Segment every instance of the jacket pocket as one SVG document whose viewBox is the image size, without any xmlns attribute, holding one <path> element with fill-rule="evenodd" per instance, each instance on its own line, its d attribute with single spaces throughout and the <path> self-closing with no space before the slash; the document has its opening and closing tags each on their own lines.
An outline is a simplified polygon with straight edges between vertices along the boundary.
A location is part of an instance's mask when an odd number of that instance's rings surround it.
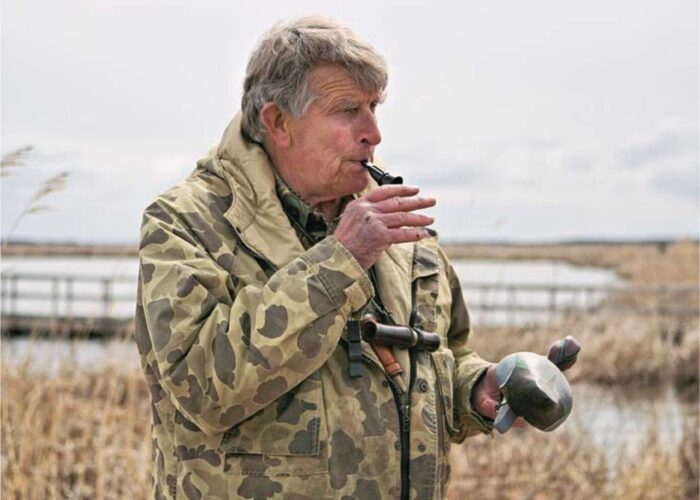
<svg viewBox="0 0 700 500">
<path fill-rule="evenodd" d="M 416 244 L 414 250 L 412 276 L 412 289 L 411 294 L 412 308 L 410 320 L 413 326 L 432 332 L 437 331 L 437 305 L 439 293 L 439 262 L 436 248 Z"/>
<path fill-rule="evenodd" d="M 443 435 L 443 446 L 447 447 L 447 443 L 449 440 L 449 436 L 458 433 L 454 427 L 453 388 L 453 383 L 455 364 L 454 354 L 448 349 L 439 349 L 431 354 L 433 365 L 436 373 L 437 383 L 437 395 L 440 401 L 438 403 L 443 414 L 443 420 L 440 424 L 446 427 L 449 435 Z"/>
<path fill-rule="evenodd" d="M 274 476 L 307 475 L 328 471 L 327 440 L 327 430 L 324 418 L 322 391 L 320 373 L 317 371 L 296 387 L 251 417 L 230 430 L 225 435 L 221 445 L 226 457 L 225 471 L 234 474 L 248 474 Z"/>
</svg>

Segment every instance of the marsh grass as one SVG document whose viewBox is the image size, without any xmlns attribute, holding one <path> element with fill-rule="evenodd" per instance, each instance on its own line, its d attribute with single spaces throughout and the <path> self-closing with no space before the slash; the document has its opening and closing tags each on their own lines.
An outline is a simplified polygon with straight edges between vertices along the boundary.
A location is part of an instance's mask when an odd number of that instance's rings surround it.
<svg viewBox="0 0 700 500">
<path fill-rule="evenodd" d="M 148 498 L 150 461 L 149 396 L 140 371 L 133 367 L 101 365 L 84 369 L 67 362 L 54 373 L 46 373 L 45 368 L 20 359 L 2 359 L 2 497 L 14 499 L 55 498 L 101 499 L 106 498 Z M 625 436 L 636 443 L 630 453 L 621 453 L 618 459 L 610 461 L 610 453 L 577 422 L 549 434 L 529 429 L 515 429 L 494 438 L 478 436 L 452 448 L 452 477 L 449 498 L 507 499 L 516 498 L 588 499 L 593 498 L 697 498 L 698 456 L 698 420 L 696 411 L 686 418 L 684 435 L 679 446 L 670 446 L 653 433 L 645 436 Z M 536 335 L 522 341 L 538 344 L 541 339 Z M 662 419 L 663 407 L 655 413 Z M 580 371 L 576 377 L 582 378 L 587 371 Z M 618 433 L 612 426 L 607 432 Z"/>
<path fill-rule="evenodd" d="M 88 371 L 65 366 L 54 374 L 49 374 L 27 362 L 15 363 L 2 361 L 2 498 L 22 499 L 57 498 L 146 498 L 150 451 L 149 420 L 149 398 L 140 372 L 125 373 L 114 366 Z"/>
<path fill-rule="evenodd" d="M 684 435 L 679 448 L 670 448 L 661 443 L 659 436 L 653 433 L 644 438 L 634 454 L 622 454 L 616 464 L 612 464 L 602 446 L 597 446 L 582 426 L 564 432 L 558 430 L 548 434 L 529 429 L 514 429 L 493 439 L 483 436 L 473 438 L 458 446 L 453 447 L 451 455 L 452 477 L 448 498 L 454 500 L 465 497 L 483 499 L 639 499 L 662 498 L 671 499 L 698 498 L 698 418 L 696 414 L 687 418 Z"/>
<path fill-rule="evenodd" d="M 490 328 L 476 327 L 471 346 L 485 358 L 495 361 L 512 352 L 523 350 L 545 353 L 552 342 L 571 333 L 584 345 L 577 364 L 567 374 L 572 381 L 590 383 L 621 390 L 634 387 L 663 386 L 672 382 L 694 409 L 685 418 L 684 433 L 678 445 L 670 444 L 654 432 L 624 437 L 630 444 L 611 461 L 610 451 L 578 422 L 548 434 L 529 429 L 514 429 L 496 437 L 477 436 L 451 449 L 452 480 L 448 498 L 503 499 L 698 498 L 698 457 L 700 445 L 697 405 L 700 339 L 697 320 L 680 322 L 661 317 L 641 317 L 602 315 L 569 316 L 546 325 Z M 148 498 L 151 456 L 149 395 L 140 370 L 101 365 L 85 369 L 67 361 L 56 372 L 46 373 L 46 368 L 22 359 L 9 359 L 3 352 L 2 367 L 1 438 L 2 497 L 13 499 L 75 498 L 84 499 Z M 610 266 L 637 284 L 697 283 L 697 244 L 688 242 L 662 248 L 656 247 L 604 249 L 590 248 L 567 248 L 568 256 L 562 257 L 562 250 L 543 249 L 537 254 L 542 258 L 561 258 L 577 264 Z M 664 408 L 657 408 L 652 418 L 663 419 Z M 613 436 L 619 429 L 612 427 L 605 431 Z M 657 421 L 648 427 L 659 428 Z"/>
<path fill-rule="evenodd" d="M 697 321 L 681 325 L 664 323 L 665 319 L 614 315 L 599 315 L 595 316 L 570 316 L 562 320 L 545 325 L 489 328 L 483 327 L 475 328 L 470 345 L 485 359 L 497 361 L 509 353 L 520 351 L 531 351 L 546 354 L 551 343 L 567 335 L 572 335 L 580 341 L 582 347 L 577 364 L 566 373 L 570 380 L 614 386 L 635 386 L 642 387 L 672 383 L 682 392 L 697 393 L 700 364 L 700 332 Z M 674 331 L 675 335 L 666 335 L 667 331 Z M 682 335 L 677 332 L 682 328 Z"/>
</svg>

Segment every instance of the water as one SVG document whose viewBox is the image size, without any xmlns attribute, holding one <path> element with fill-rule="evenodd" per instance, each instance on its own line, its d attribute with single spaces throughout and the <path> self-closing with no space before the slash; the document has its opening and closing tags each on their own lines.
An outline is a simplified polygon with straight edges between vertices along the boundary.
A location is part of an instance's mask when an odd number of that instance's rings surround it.
<svg viewBox="0 0 700 500">
<path fill-rule="evenodd" d="M 132 341 L 116 340 L 111 341 L 93 340 L 32 339 L 17 337 L 19 338 L 3 339 L 0 345 L 3 363 L 22 363 L 26 362 L 48 374 L 56 374 L 60 369 L 68 366 L 87 371 L 100 371 L 108 367 L 130 372 L 139 368 L 139 359 L 137 347 Z"/>
<path fill-rule="evenodd" d="M 698 412 L 692 403 L 682 401 L 675 390 L 669 386 L 642 389 L 638 388 L 601 386 L 582 383 L 573 385 L 574 405 L 571 415 L 561 429 L 584 429 L 595 445 L 605 450 L 607 460 L 614 465 L 625 456 L 634 456 L 652 437 L 665 450 L 674 450 L 682 443 L 684 418 Z"/>
<path fill-rule="evenodd" d="M 453 264 L 463 286 L 463 291 L 473 324 L 501 325 L 506 324 L 542 323 L 551 320 L 555 314 L 549 308 L 559 311 L 567 309 L 581 310 L 599 305 L 606 296 L 599 288 L 614 285 L 619 285 L 623 282 L 614 271 L 591 267 L 576 266 L 563 262 L 544 260 L 478 260 L 456 260 Z M 559 290 L 553 297 L 548 288 L 562 286 L 578 287 L 574 291 Z M 513 286 L 512 290 L 491 288 L 493 286 Z M 537 289 L 522 289 L 516 285 L 530 286 Z M 514 305 L 531 310 L 515 310 Z M 583 287 L 591 287 L 591 290 L 583 290 Z"/>
<path fill-rule="evenodd" d="M 485 296 L 484 291 L 474 287 L 475 284 L 498 285 L 524 284 L 545 286 L 568 285 L 604 286 L 619 283 L 617 275 L 612 271 L 589 267 L 579 267 L 560 262 L 551 261 L 455 260 L 454 266 L 464 286 L 464 292 L 474 324 L 516 324 L 547 321 L 551 315 L 548 311 L 530 311 L 482 310 L 479 305 L 505 305 L 514 300 L 520 305 L 526 305 L 547 309 L 551 300 L 546 291 L 528 291 L 518 290 L 510 294 L 505 290 L 490 290 Z M 2 274 L 6 276 L 14 272 L 35 273 L 47 276 L 67 275 L 120 280 L 113 283 L 109 293 L 115 298 L 107 305 L 103 299 L 104 285 L 100 282 L 75 282 L 72 289 L 75 295 L 83 294 L 91 298 L 70 303 L 64 300 L 53 301 L 49 298 L 39 299 L 18 299 L 15 304 L 3 299 L 3 312 L 8 314 L 10 305 L 21 314 L 42 315 L 69 315 L 91 317 L 106 315 L 121 318 L 128 318 L 133 316 L 138 270 L 138 259 L 134 257 L 82 257 L 4 257 L 0 263 Z M 556 297 L 556 308 L 567 306 L 577 307 L 595 305 L 605 297 L 600 293 L 581 297 L 573 292 L 559 292 Z M 22 282 L 20 293 L 41 293 L 50 297 L 53 284 L 49 281 L 39 282 Z M 69 284 L 63 280 L 56 283 L 59 296 L 64 296 Z M 7 296 L 9 288 L 8 280 L 3 280 L 3 294 Z"/>
</svg>

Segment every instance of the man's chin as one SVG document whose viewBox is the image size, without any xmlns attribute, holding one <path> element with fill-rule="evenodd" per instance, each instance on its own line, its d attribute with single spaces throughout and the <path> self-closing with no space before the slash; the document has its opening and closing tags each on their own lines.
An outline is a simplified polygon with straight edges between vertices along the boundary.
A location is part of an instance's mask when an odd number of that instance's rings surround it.
<svg viewBox="0 0 700 500">
<path fill-rule="evenodd" d="M 367 189 L 370 185 L 370 181 L 371 177 L 367 171 L 364 167 L 362 173 L 358 176 L 357 181 L 357 188 L 354 194 L 359 193 Z"/>
</svg>

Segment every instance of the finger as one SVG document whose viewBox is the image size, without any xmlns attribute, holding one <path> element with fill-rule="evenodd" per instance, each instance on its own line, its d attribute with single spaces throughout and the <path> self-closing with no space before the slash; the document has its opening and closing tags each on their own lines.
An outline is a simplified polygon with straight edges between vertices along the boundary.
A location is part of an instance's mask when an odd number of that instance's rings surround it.
<svg viewBox="0 0 700 500">
<path fill-rule="evenodd" d="M 396 196 L 412 196 L 420 192 L 418 187 L 407 185 L 398 184 L 396 185 L 384 185 L 368 193 L 361 198 L 374 203 Z"/>
<path fill-rule="evenodd" d="M 518 428 L 524 428 L 528 427 L 528 423 L 523 417 L 519 416 L 515 420 L 512 426 Z"/>
<path fill-rule="evenodd" d="M 483 415 L 488 417 L 492 419 L 495 419 L 497 412 L 498 407 L 500 400 L 492 398 L 489 394 L 482 399 L 481 404 L 481 408 L 483 411 Z"/>
<path fill-rule="evenodd" d="M 414 227 L 431 225 L 434 221 L 433 217 L 420 214 L 416 214 L 403 212 L 393 212 L 395 213 L 383 214 L 379 216 L 384 224 L 388 228 L 395 228 L 409 226 Z"/>
<path fill-rule="evenodd" d="M 375 204 L 375 209 L 382 213 L 397 212 L 409 212 L 434 206 L 436 202 L 435 198 L 412 197 L 401 197 L 397 196 L 382 201 Z"/>
<path fill-rule="evenodd" d="M 420 228 L 412 229 L 414 228 L 395 228 L 386 230 L 386 242 L 390 244 L 410 242 L 418 241 L 430 236 L 430 234 L 426 229 Z"/>
</svg>

